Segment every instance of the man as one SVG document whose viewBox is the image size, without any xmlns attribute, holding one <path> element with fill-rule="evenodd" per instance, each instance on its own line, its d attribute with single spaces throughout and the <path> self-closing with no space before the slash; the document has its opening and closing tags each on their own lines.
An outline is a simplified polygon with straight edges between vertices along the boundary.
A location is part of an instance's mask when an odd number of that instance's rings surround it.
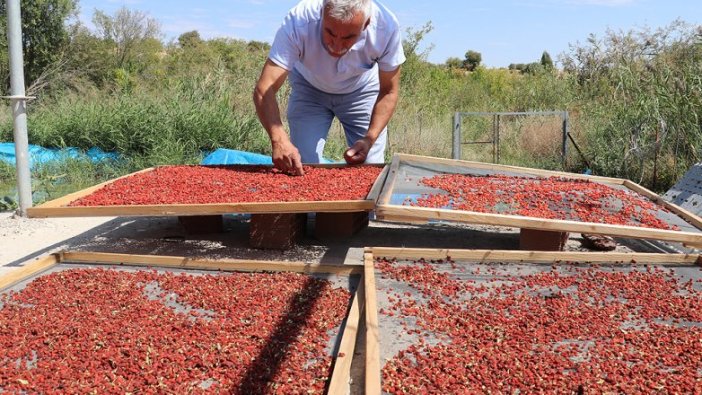
<svg viewBox="0 0 702 395">
<path fill-rule="evenodd" d="M 254 91 L 254 102 L 258 116 L 271 139 L 273 163 L 276 167 L 292 174 L 303 175 L 302 163 L 319 163 L 333 118 L 337 117 L 343 126 L 349 147 L 343 156 L 348 164 L 371 163 L 383 163 L 387 137 L 387 125 L 397 105 L 401 64 L 405 61 L 397 19 L 386 7 L 372 0 L 303 0 L 289 12 L 276 35 L 270 52 Z M 276 94 L 288 76 L 292 90 L 288 103 L 289 138 L 282 123 Z"/>
</svg>

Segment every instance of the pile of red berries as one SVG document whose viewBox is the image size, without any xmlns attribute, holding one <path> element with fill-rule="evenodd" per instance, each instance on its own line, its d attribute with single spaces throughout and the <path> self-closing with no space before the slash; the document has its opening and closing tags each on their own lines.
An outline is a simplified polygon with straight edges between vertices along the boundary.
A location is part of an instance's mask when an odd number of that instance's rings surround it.
<svg viewBox="0 0 702 395">
<path fill-rule="evenodd" d="M 241 273 L 210 275 L 179 274 L 149 271 L 127 271 L 92 269 L 71 269 L 41 276 L 28 284 L 23 290 L 3 295 L 0 303 L 0 392 L 5 393 L 242 393 L 290 394 L 295 393 L 323 393 L 331 370 L 330 333 L 337 333 L 347 311 L 350 295 L 347 290 L 333 287 L 329 281 L 294 273 Z"/>
<path fill-rule="evenodd" d="M 482 176 L 455 174 L 443 174 L 420 180 L 423 185 L 446 191 L 445 194 L 425 194 L 415 202 L 409 201 L 404 204 L 422 207 L 439 208 L 447 208 L 476 212 L 506 214 L 552 219 L 648 227 L 653 228 L 678 230 L 677 226 L 670 226 L 656 215 L 657 210 L 665 210 L 648 199 L 631 191 L 618 189 L 600 183 L 583 180 L 553 177 L 543 178 L 535 178 L 499 175 Z"/>
<path fill-rule="evenodd" d="M 590 266 L 557 266 L 524 273 L 504 265 L 457 264 L 449 260 L 408 262 L 381 259 L 377 264 L 382 278 L 401 282 L 409 287 L 406 292 L 389 291 L 389 305 L 380 310 L 380 318 L 401 322 L 408 337 L 416 336 L 417 341 L 387 361 L 382 372 L 384 391 L 394 394 L 515 393 L 698 393 L 702 387 L 702 288 L 700 280 L 684 279 L 674 271 L 655 268 L 620 270 Z"/>
<path fill-rule="evenodd" d="M 152 205 L 169 204 L 199 204 L 222 203 L 267 202 L 319 201 L 364 200 L 383 168 L 371 166 L 328 168 L 304 166 L 305 176 L 291 176 L 270 167 L 262 166 L 164 166 L 116 180 L 91 194 L 72 202 L 70 206 Z"/>
</svg>

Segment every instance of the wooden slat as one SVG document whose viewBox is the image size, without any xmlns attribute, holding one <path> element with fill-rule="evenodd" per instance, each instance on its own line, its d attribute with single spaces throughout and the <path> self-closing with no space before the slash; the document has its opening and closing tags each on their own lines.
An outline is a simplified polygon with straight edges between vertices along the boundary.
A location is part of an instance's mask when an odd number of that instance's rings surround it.
<svg viewBox="0 0 702 395">
<path fill-rule="evenodd" d="M 378 214 L 387 221 L 396 218 L 408 219 L 412 218 L 430 220 L 430 219 L 512 227 L 550 231 L 561 231 L 600 234 L 625 237 L 672 241 L 682 242 L 692 246 L 702 246 L 702 232 L 697 233 L 647 228 L 631 226 L 592 223 L 562 220 L 547 219 L 510 215 L 462 211 L 416 207 L 387 205 L 377 207 Z"/>
<path fill-rule="evenodd" d="M 698 265 L 700 260 L 700 254 L 672 254 L 650 253 L 624 253 L 602 252 L 559 252 L 493 250 L 430 249 L 414 248 L 396 248 L 372 247 L 373 257 L 379 257 L 405 259 L 444 259 L 449 256 L 453 260 L 461 260 L 479 262 L 502 262 L 535 263 L 578 262 L 622 264 L 630 265 L 635 264 L 666 264 L 679 265 L 683 264 Z"/>
<path fill-rule="evenodd" d="M 658 195 L 642 186 L 626 179 L 624 186 L 631 190 L 640 194 L 648 198 L 657 204 L 662 206 L 684 219 L 696 227 L 702 229 L 702 219 L 693 213 L 664 199 Z"/>
<path fill-rule="evenodd" d="M 344 328 L 337 356 L 335 358 L 334 368 L 330 380 L 329 387 L 327 393 L 331 395 L 340 394 L 345 394 L 349 392 L 351 364 L 354 356 L 355 346 L 360 321 L 360 317 L 364 310 L 365 299 L 364 296 L 364 281 L 362 278 L 356 291 L 346 320 L 346 324 Z M 343 357 L 339 356 L 343 353 Z"/>
<path fill-rule="evenodd" d="M 431 157 L 406 154 L 396 154 L 397 160 L 408 162 L 408 164 L 422 164 L 420 163 L 454 166 L 458 165 L 475 169 L 503 171 L 515 172 L 544 177 L 564 177 L 574 179 L 580 179 L 617 185 L 622 185 L 625 180 L 617 178 L 603 177 L 573 173 L 552 171 L 514 166 L 501 165 L 479 162 Z"/>
<path fill-rule="evenodd" d="M 395 223 L 401 223 L 415 225 L 424 225 L 428 224 L 429 220 L 418 218 L 406 218 L 398 216 L 393 216 L 387 219 L 381 214 L 377 214 L 376 217 L 377 220 Z"/>
<path fill-rule="evenodd" d="M 47 270 L 58 264 L 58 257 L 54 254 L 50 254 L 33 261 L 27 262 L 18 267 L 12 267 L 8 273 L 0 277 L 0 290 L 3 290 L 23 281 L 39 273 Z"/>
<path fill-rule="evenodd" d="M 386 165 L 383 163 L 374 163 L 368 164 L 350 165 L 344 162 L 338 162 L 340 163 L 314 164 L 304 164 L 304 166 L 307 166 L 319 168 L 338 168 L 359 167 L 383 167 Z M 212 165 L 217 167 L 222 166 L 246 166 L 244 165 Z M 271 168 L 274 166 L 270 165 L 266 166 Z M 251 165 L 254 166 L 260 166 L 258 165 Z"/>
<path fill-rule="evenodd" d="M 400 162 L 396 153 L 389 168 L 388 174 L 381 193 L 377 201 L 377 204 L 388 204 L 391 199 L 397 176 Z"/>
<path fill-rule="evenodd" d="M 361 273 L 361 267 L 349 265 L 344 266 L 309 264 L 298 262 L 239 260 L 208 260 L 174 256 L 163 256 L 141 255 L 69 251 L 61 253 L 61 262 L 137 266 L 148 266 L 197 270 L 246 271 L 295 272 L 302 273 L 327 273 L 339 275 L 349 275 Z"/>
<path fill-rule="evenodd" d="M 374 201 L 368 200 L 359 200 L 357 201 L 330 201 L 308 202 L 284 202 L 238 203 L 170 205 L 94 206 L 60 207 L 47 207 L 43 205 L 28 209 L 28 215 L 33 218 L 56 217 L 112 216 L 174 216 L 197 215 L 214 215 L 232 213 L 296 213 L 319 212 L 345 212 L 368 211 L 373 210 L 375 206 Z"/>
<path fill-rule="evenodd" d="M 375 181 L 372 187 L 367 196 L 366 200 L 369 200 L 375 202 L 378 198 L 382 190 L 389 171 L 389 165 L 383 167 L 383 169 Z"/>
<path fill-rule="evenodd" d="M 364 272 L 366 312 L 365 316 L 366 330 L 365 392 L 366 395 L 377 395 L 381 393 L 381 380 L 380 357 L 379 343 L 380 343 L 378 321 L 376 289 L 373 256 L 372 252 L 364 252 Z"/>
</svg>

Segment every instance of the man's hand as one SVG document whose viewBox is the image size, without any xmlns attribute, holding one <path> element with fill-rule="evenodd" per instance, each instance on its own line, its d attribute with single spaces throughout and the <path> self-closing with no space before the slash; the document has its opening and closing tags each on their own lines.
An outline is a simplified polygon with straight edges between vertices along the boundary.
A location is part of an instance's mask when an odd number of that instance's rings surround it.
<svg viewBox="0 0 702 395">
<path fill-rule="evenodd" d="M 272 157 L 274 166 L 284 172 L 293 175 L 304 175 L 304 172 L 300 155 L 298 149 L 287 139 L 280 142 L 276 142 L 272 143 Z"/>
<path fill-rule="evenodd" d="M 364 163 L 370 150 L 372 143 L 368 137 L 365 137 L 355 142 L 353 146 L 346 150 L 344 154 L 344 159 L 348 164 L 353 165 Z"/>
<path fill-rule="evenodd" d="M 304 175 L 301 158 L 298 150 L 290 141 L 281 121 L 279 108 L 276 95 L 287 77 L 288 71 L 267 59 L 253 93 L 253 99 L 259 119 L 266 130 L 271 141 L 273 162 L 275 167 L 284 172 L 295 175 Z"/>
</svg>

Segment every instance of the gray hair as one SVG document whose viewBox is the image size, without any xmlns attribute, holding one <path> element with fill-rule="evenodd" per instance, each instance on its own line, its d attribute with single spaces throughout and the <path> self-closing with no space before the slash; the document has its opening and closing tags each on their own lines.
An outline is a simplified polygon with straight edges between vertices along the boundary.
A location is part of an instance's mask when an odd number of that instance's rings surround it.
<svg viewBox="0 0 702 395">
<path fill-rule="evenodd" d="M 345 22 L 349 21 L 354 17 L 357 12 L 362 12 L 366 18 L 369 18 L 371 13 L 371 4 L 372 0 L 323 0 L 323 9 L 327 11 L 329 16 L 340 21 Z"/>
</svg>

